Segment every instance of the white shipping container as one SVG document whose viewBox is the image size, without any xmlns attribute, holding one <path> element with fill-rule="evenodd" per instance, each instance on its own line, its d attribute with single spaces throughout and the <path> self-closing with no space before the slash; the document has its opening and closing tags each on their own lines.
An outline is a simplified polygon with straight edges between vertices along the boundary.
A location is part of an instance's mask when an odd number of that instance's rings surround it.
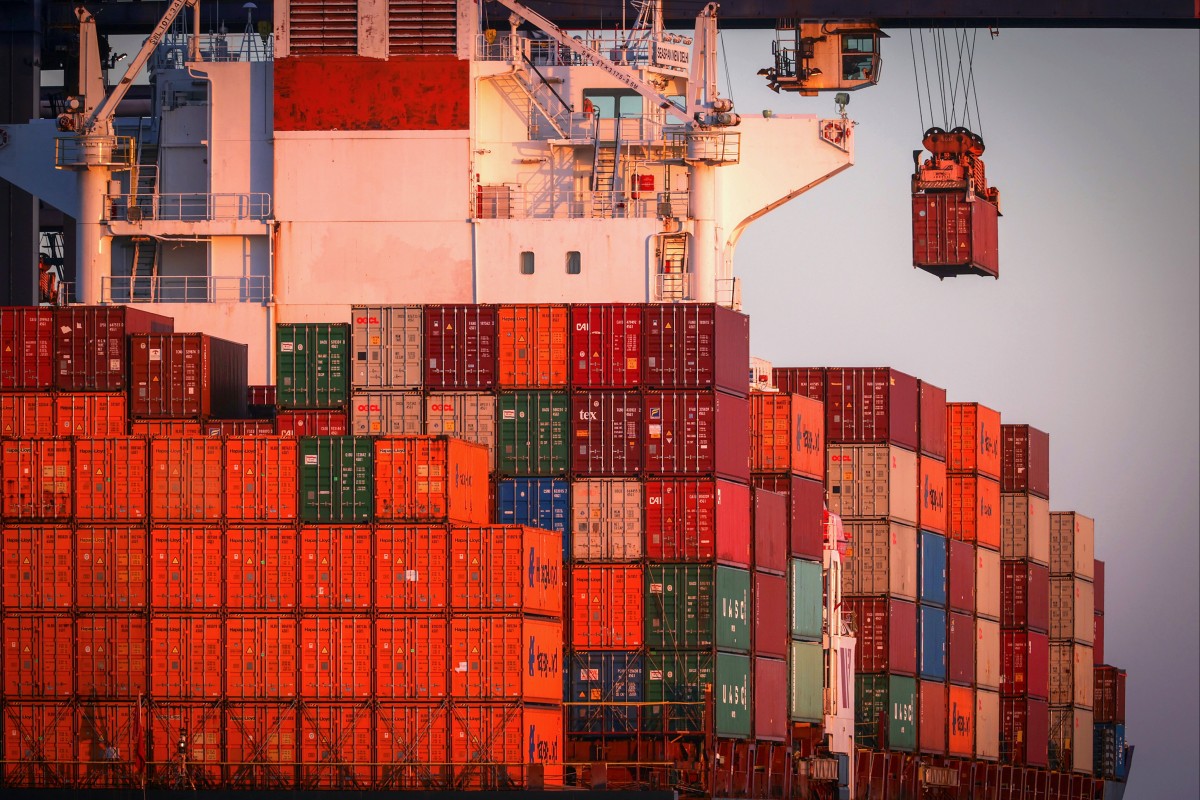
<svg viewBox="0 0 1200 800">
<path fill-rule="evenodd" d="M 644 496 L 642 483 L 636 480 L 616 479 L 573 480 L 571 487 L 572 526 L 571 545 L 572 557 L 580 561 L 603 562 L 633 561 L 642 558 L 644 535 Z"/>
<path fill-rule="evenodd" d="M 976 612 L 978 616 L 993 620 L 999 620 L 1001 611 L 1001 560 L 1000 553 L 983 547 L 976 547 Z"/>
<path fill-rule="evenodd" d="M 351 342 L 353 354 L 351 376 L 352 389 L 381 389 L 392 390 L 419 389 L 423 384 L 423 309 L 419 306 L 353 306 L 351 310 Z"/>
<path fill-rule="evenodd" d="M 885 518 L 916 526 L 919 495 L 917 453 L 890 445 L 829 445 L 827 449 L 827 464 L 826 483 L 829 511 L 844 518 Z"/>
<path fill-rule="evenodd" d="M 843 594 L 878 596 L 887 595 L 908 600 L 915 600 L 917 596 L 917 531 L 915 527 L 895 522 L 879 520 L 862 521 L 844 520 L 844 529 L 851 539 L 843 565 Z"/>
<path fill-rule="evenodd" d="M 995 761 L 999 759 L 999 750 L 1001 711 L 1000 696 L 998 692 L 979 689 L 976 693 L 976 710 L 975 717 L 976 731 L 975 754 L 980 760 Z"/>
<path fill-rule="evenodd" d="M 1051 577 L 1050 582 L 1049 609 L 1049 634 L 1051 639 L 1068 641 L 1073 640 L 1083 644 L 1094 645 L 1094 585 L 1089 581 L 1076 577 Z"/>
<path fill-rule="evenodd" d="M 1050 530 L 1050 572 L 1051 576 L 1062 575 L 1074 575 L 1090 580 L 1094 580 L 1094 520 L 1076 512 L 1052 512 Z"/>
<path fill-rule="evenodd" d="M 1050 641 L 1049 703 L 1053 705 L 1071 705 L 1081 708 L 1092 709 L 1094 700 L 1093 650 L 1091 646 L 1070 642 Z"/>
<path fill-rule="evenodd" d="M 425 401 L 420 392 L 382 392 L 376 393 L 352 394 L 350 401 L 351 431 L 356 435 L 419 435 L 424 433 L 424 419 Z"/>
<path fill-rule="evenodd" d="M 976 685 L 982 689 L 999 690 L 1001 678 L 1001 642 L 999 621 L 977 618 L 975 640 L 976 672 Z"/>
<path fill-rule="evenodd" d="M 489 450 L 489 464 L 494 470 L 496 463 L 496 396 L 481 392 L 431 392 L 425 400 L 425 432 L 430 435 L 448 435 L 487 446 Z"/>
<path fill-rule="evenodd" d="M 1050 549 L 1050 512 L 1049 501 L 1026 493 L 1004 493 L 1001 500 L 1001 554 L 1004 559 L 1026 559 L 1042 565 L 1049 565 Z"/>
<path fill-rule="evenodd" d="M 751 357 L 749 367 L 749 385 L 751 390 L 756 391 L 777 392 L 773 382 L 773 366 L 771 362 L 757 357 Z"/>
</svg>

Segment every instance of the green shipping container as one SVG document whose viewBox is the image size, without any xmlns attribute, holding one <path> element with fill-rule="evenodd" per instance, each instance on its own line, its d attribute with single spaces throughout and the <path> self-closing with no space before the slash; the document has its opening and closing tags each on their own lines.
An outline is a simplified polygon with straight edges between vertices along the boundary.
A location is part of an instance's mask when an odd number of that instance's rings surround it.
<svg viewBox="0 0 1200 800">
<path fill-rule="evenodd" d="M 498 469 L 502 474 L 524 476 L 557 475 L 567 473 L 569 466 L 570 415 L 568 394 L 553 392 L 516 392 L 499 396 L 497 404 Z"/>
<path fill-rule="evenodd" d="M 291 324 L 280 323 L 276 327 L 276 402 L 281 408 L 314 409 L 340 408 L 347 404 L 349 392 L 350 354 L 350 326 L 345 324 L 315 323 Z"/>
<path fill-rule="evenodd" d="M 368 522 L 372 517 L 374 492 L 373 473 L 373 440 L 369 437 L 323 436 L 319 437 L 303 437 L 299 438 L 301 503 L 300 516 L 304 522 Z"/>
<path fill-rule="evenodd" d="M 713 686 L 713 666 L 714 656 L 713 652 L 661 651 L 649 650 L 646 655 L 644 699 L 648 703 L 662 703 L 662 705 L 646 705 L 643 715 L 643 728 L 648 731 L 685 732 L 700 732 L 704 731 L 705 691 Z"/>
<path fill-rule="evenodd" d="M 821 640 L 823 613 L 822 605 L 823 597 L 823 586 L 822 567 L 820 563 L 796 559 L 791 559 L 791 638 L 806 641 L 817 641 Z"/>
<path fill-rule="evenodd" d="M 823 717 L 824 659 L 820 642 L 806 642 L 792 641 L 790 651 L 789 678 L 790 720 L 798 722 L 820 723 Z"/>
<path fill-rule="evenodd" d="M 718 736 L 743 739 L 751 737 L 751 660 L 748 656 L 726 653 L 717 653 L 715 701 L 715 731 Z"/>
<path fill-rule="evenodd" d="M 870 674 L 856 676 L 856 743 L 861 747 L 872 749 L 887 749 L 913 752 L 916 746 L 915 678 L 885 674 Z M 886 727 L 886 742 L 881 741 L 881 727 Z"/>
<path fill-rule="evenodd" d="M 715 648 L 746 653 L 750 651 L 751 626 L 749 621 L 750 573 L 746 570 L 723 566 L 669 564 L 649 566 L 646 571 L 645 638 L 647 646 L 653 648 Z"/>
</svg>

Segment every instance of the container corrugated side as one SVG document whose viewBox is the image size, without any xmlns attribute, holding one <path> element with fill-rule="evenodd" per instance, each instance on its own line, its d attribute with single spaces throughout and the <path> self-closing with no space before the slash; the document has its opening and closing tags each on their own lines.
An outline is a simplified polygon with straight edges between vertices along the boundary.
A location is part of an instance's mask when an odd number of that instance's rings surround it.
<svg viewBox="0 0 1200 800">
<path fill-rule="evenodd" d="M 1001 758 L 1006 763 L 1046 767 L 1048 757 L 1049 709 L 1046 700 L 1022 697 L 1001 697 L 1001 727 L 1002 733 Z"/>
<path fill-rule="evenodd" d="M 0 599 L 4 611 L 69 611 L 74 602 L 72 598 L 74 533 L 67 524 L 59 525 L 37 525 L 5 526 L 0 530 L 3 544 L 0 580 Z"/>
<path fill-rule="evenodd" d="M 247 346 L 203 334 L 174 333 L 170 334 L 132 334 L 128 336 L 129 358 L 129 415 L 134 418 L 204 419 L 209 417 L 226 418 L 245 418 L 247 403 Z"/>
<path fill-rule="evenodd" d="M 128 432 L 128 425 L 125 394 L 121 393 L 79 393 L 60 394 L 53 396 L 54 412 L 54 435 L 60 436 L 89 437 L 122 436 Z"/>
<path fill-rule="evenodd" d="M 140 521 L 147 518 L 149 497 L 149 442 L 143 437 L 123 437 L 119 438 L 78 438 L 73 441 L 75 512 L 78 521 Z"/>
<path fill-rule="evenodd" d="M 370 520 L 373 512 L 374 479 L 373 475 L 374 441 L 367 437 L 331 436 L 309 436 L 299 438 L 300 519 L 305 522 L 358 522 Z"/>
<path fill-rule="evenodd" d="M 374 652 L 375 694 L 380 703 L 400 701 L 440 702 L 450 694 L 451 656 L 450 619 L 444 615 L 422 614 L 395 614 L 388 612 L 375 617 L 376 644 Z"/>
<path fill-rule="evenodd" d="M 565 389 L 568 384 L 568 308 L 564 305 L 539 304 L 535 305 L 500 305 L 497 310 L 497 366 L 496 385 L 498 389 Z"/>
<path fill-rule="evenodd" d="M 948 722 L 949 726 L 948 745 L 948 752 L 950 756 L 970 757 L 974 755 L 975 741 L 975 691 L 972 687 L 951 685 L 948 689 Z"/>
<path fill-rule="evenodd" d="M 32 307 L 0 306 L 0 391 L 44 390 L 53 387 L 54 371 L 54 311 L 50 308 Z"/>
<path fill-rule="evenodd" d="M 574 304 L 570 310 L 570 338 L 571 383 L 575 389 L 631 389 L 641 386 L 643 306 L 639 304 Z"/>
<path fill-rule="evenodd" d="M 852 540 L 848 550 L 849 558 L 843 561 L 843 592 L 848 595 L 879 596 L 887 595 L 908 600 L 915 600 L 917 596 L 917 532 L 915 528 L 895 522 L 845 520 L 845 530 Z"/>
<path fill-rule="evenodd" d="M 520 789 L 528 784 L 527 764 L 541 764 L 545 785 L 562 784 L 564 721 L 562 707 L 540 707 L 529 704 L 488 704 L 475 706 L 457 705 L 450 713 L 451 762 L 454 773 L 453 785 L 460 790 L 473 790 L 501 785 Z"/>
<path fill-rule="evenodd" d="M 620 651 L 574 650 L 568 657 L 568 685 L 567 700 L 572 704 L 568 711 L 568 732 L 573 733 L 636 733 L 640 728 L 640 705 L 644 697 L 643 687 L 645 664 L 645 655 Z"/>
<path fill-rule="evenodd" d="M 297 518 L 299 493 L 298 470 L 298 447 L 295 439 L 284 437 L 247 437 L 226 437 L 224 445 L 225 516 L 227 520 L 291 521 Z"/>
<path fill-rule="evenodd" d="M 939 275 L 975 274 L 984 276 L 999 277 L 997 219 L 1000 215 L 997 205 L 975 196 L 967 197 L 964 191 L 915 193 L 912 198 L 913 264 Z"/>
<path fill-rule="evenodd" d="M 824 477 L 825 422 L 822 403 L 800 395 L 755 393 L 750 396 L 751 448 L 751 471 L 755 473 L 794 473 L 819 480 Z"/>
<path fill-rule="evenodd" d="M 0 393 L 0 436 L 7 438 L 49 438 L 55 436 L 57 429 L 55 407 L 55 397 L 45 392 L 28 392 L 24 393 Z"/>
<path fill-rule="evenodd" d="M 795 476 L 756 475 L 752 476 L 751 482 L 754 487 L 784 494 L 787 498 L 789 510 L 788 527 L 789 552 L 792 556 L 812 560 L 821 560 L 825 537 L 823 522 L 823 513 L 825 502 L 825 487 L 823 482 Z"/>
<path fill-rule="evenodd" d="M 646 659 L 645 706 L 643 712 L 643 725 L 646 730 L 661 731 L 673 733 L 704 732 L 706 719 L 705 688 L 715 684 L 715 655 L 711 650 L 690 651 L 671 648 L 667 650 L 647 650 Z"/>
<path fill-rule="evenodd" d="M 719 738 L 750 739 L 753 733 L 752 720 L 754 701 L 752 693 L 753 662 L 750 656 L 719 651 L 716 655 L 715 683 L 713 687 L 714 701 L 714 731 Z"/>
<path fill-rule="evenodd" d="M 70 519 L 73 510 L 72 495 L 72 442 L 67 439 L 23 439 L 0 441 L 0 472 L 4 477 L 3 493 L 0 497 L 0 513 L 6 521 L 45 521 Z"/>
<path fill-rule="evenodd" d="M 361 702 L 372 695 L 373 663 L 373 625 L 369 617 L 337 614 L 333 615 L 307 615 L 301 618 L 297 633 L 299 653 L 298 664 L 298 694 L 302 699 L 324 701 L 357 700 Z"/>
<path fill-rule="evenodd" d="M 1049 666 L 1049 640 L 1046 634 L 1018 629 L 1006 630 L 1001 631 L 1001 695 L 1007 697 L 1028 697 L 1046 699 L 1048 694 Z"/>
<path fill-rule="evenodd" d="M 1050 667 L 1048 700 L 1052 706 L 1072 705 L 1081 708 L 1092 709 L 1094 702 L 1094 666 L 1091 646 L 1076 643 L 1052 640 L 1049 647 L 1050 655 Z"/>
<path fill-rule="evenodd" d="M 1050 707 L 1049 766 L 1053 770 L 1091 775 L 1093 771 L 1094 722 L 1091 710 L 1070 706 L 1057 706 Z"/>
<path fill-rule="evenodd" d="M 947 709 L 947 686 L 943 681 L 921 680 L 918 684 L 917 704 L 918 708 L 918 741 L 920 752 L 935 755 L 945 755 L 947 748 L 948 716 Z"/>
<path fill-rule="evenodd" d="M 256 525 L 243 523 L 227 526 L 225 533 L 225 566 L 224 603 L 231 612 L 292 612 L 298 604 L 299 543 L 296 527 L 275 525 Z"/>
<path fill-rule="evenodd" d="M 491 467 L 495 469 L 497 448 L 497 399 L 495 395 L 479 392 L 431 392 L 426 396 L 425 417 L 425 433 L 432 435 L 448 435 L 488 446 Z"/>
<path fill-rule="evenodd" d="M 1050 572 L 1052 576 L 1074 575 L 1091 581 L 1094 576 L 1094 520 L 1076 512 L 1052 512 L 1050 523 Z"/>
<path fill-rule="evenodd" d="M 544 703 L 561 704 L 563 700 L 563 627 L 561 621 L 524 618 L 518 615 L 485 615 L 453 616 L 450 623 L 451 696 L 457 700 L 494 701 L 507 699 Z"/>
<path fill-rule="evenodd" d="M 944 608 L 947 604 L 947 542 L 945 536 L 921 529 L 919 543 L 919 598 L 921 603 Z"/>
<path fill-rule="evenodd" d="M 149 535 L 150 551 L 150 604 L 153 611 L 200 613 L 218 613 L 222 607 L 222 581 L 224 548 L 221 528 L 214 525 L 156 525 L 151 527 Z"/>
<path fill-rule="evenodd" d="M 648 647 L 718 648 L 748 653 L 751 647 L 752 627 L 749 622 L 751 574 L 746 570 L 722 566 L 714 567 L 695 565 L 662 565 L 650 563 L 646 568 L 646 595 L 644 604 L 646 625 L 645 641 Z"/>
<path fill-rule="evenodd" d="M 571 567 L 570 589 L 571 593 L 571 645 L 578 649 L 641 650 L 644 640 L 644 613 L 645 577 L 642 565 L 579 565 Z M 647 694 L 649 700 L 650 685 L 648 681 Z"/>
<path fill-rule="evenodd" d="M 155 520 L 220 522 L 224 509 L 223 455 L 221 439 L 208 437 L 151 438 L 149 450 L 150 517 Z"/>
<path fill-rule="evenodd" d="M 998 761 L 1000 754 L 1001 715 L 1000 697 L 997 692 L 981 688 L 976 691 L 976 734 L 975 757 L 984 761 Z"/>
<path fill-rule="evenodd" d="M 754 607 L 753 614 L 753 642 L 756 655 L 774 658 L 786 658 L 790 639 L 789 632 L 791 625 L 790 619 L 789 582 L 788 577 L 754 571 L 752 575 L 753 584 L 752 595 Z"/>
<path fill-rule="evenodd" d="M 950 474 L 947 479 L 948 484 L 947 503 L 948 534 L 951 538 L 964 541 L 970 541 L 999 552 L 1001 545 L 1001 499 L 999 481 L 980 476 Z"/>
<path fill-rule="evenodd" d="M 374 529 L 374 570 L 372 584 L 375 591 L 374 603 L 380 613 L 425 613 L 441 611 L 449 606 L 450 576 L 450 543 L 451 527 L 444 525 L 408 526 L 379 524 Z"/>
<path fill-rule="evenodd" d="M 334 526 L 302 525 L 298 530 L 299 550 L 300 608 L 305 612 L 367 613 L 372 607 L 372 530 L 366 526 Z"/>
<path fill-rule="evenodd" d="M 788 499 L 784 494 L 754 487 L 751 491 L 752 525 L 751 551 L 754 569 L 782 575 L 788 570 L 788 518 L 789 514 Z"/>
<path fill-rule="evenodd" d="M 501 394 L 497 401 L 497 470 L 503 474 L 516 476 L 561 475 L 570 469 L 570 400 L 565 393 L 542 391 Z"/>
<path fill-rule="evenodd" d="M 1049 582 L 1049 632 L 1052 639 L 1078 642 L 1082 644 L 1092 644 L 1094 631 L 1094 585 L 1090 582 L 1073 576 L 1071 577 L 1050 577 Z"/>
<path fill-rule="evenodd" d="M 749 567 L 751 560 L 750 490 L 745 484 L 714 478 L 666 478 L 645 480 L 645 535 L 647 556 L 653 560 L 671 561 L 708 562 L 712 560 L 736 566 Z"/>
<path fill-rule="evenodd" d="M 749 463 L 749 407 L 747 399 L 722 392 L 709 390 L 688 391 L 649 391 L 645 393 L 644 428 L 642 432 L 644 471 L 653 476 L 672 475 L 721 476 L 735 481 L 748 482 L 750 476 Z M 745 380 L 744 365 L 741 373 Z"/>
<path fill-rule="evenodd" d="M 559 617 L 563 613 L 564 583 L 561 537 L 557 533 L 529 527 L 492 525 L 471 527 L 455 525 L 451 531 L 450 554 L 450 607 L 459 611 L 509 611 Z"/>
<path fill-rule="evenodd" d="M 590 479 L 572 481 L 571 486 L 570 511 L 571 523 L 571 556 L 578 561 L 612 562 L 637 560 L 643 556 L 643 534 L 644 486 L 640 481 L 629 479 Z"/>
<path fill-rule="evenodd" d="M 1005 559 L 1026 559 L 1048 566 L 1050 557 L 1050 510 L 1048 501 L 1026 493 L 1001 493 L 1001 553 Z"/>
<path fill-rule="evenodd" d="M 947 403 L 948 456 L 947 467 L 949 473 L 977 474 L 999 481 L 1001 476 L 1001 416 L 999 412 L 977 403 Z"/>
<path fill-rule="evenodd" d="M 487 524 L 490 512 L 488 454 L 484 446 L 448 437 L 407 436 L 403 437 L 382 437 L 374 439 L 374 477 L 375 519 L 383 521 L 426 522 L 454 522 L 466 524 Z"/>
<path fill-rule="evenodd" d="M 1029 425 L 1004 424 L 1000 427 L 1002 432 L 1001 453 L 1001 479 L 1003 492 L 1028 492 L 1035 496 L 1048 500 L 1050 475 L 1049 456 L 1050 447 L 1048 434 Z"/>
<path fill-rule="evenodd" d="M 563 553 L 564 563 L 571 557 L 571 533 L 572 519 L 571 484 L 567 481 L 550 478 L 509 478 L 496 481 L 495 522 L 506 525 L 525 525 L 558 532 L 563 537 Z"/>
<path fill-rule="evenodd" d="M 342 408 L 349 400 L 350 372 L 350 328 L 347 324 L 329 323 L 279 323 L 276 327 L 276 369 L 277 405 L 282 408 L 319 409 Z"/>
<path fill-rule="evenodd" d="M 648 304 L 643 310 L 643 382 L 647 387 L 663 389 L 720 389 L 744 398 L 748 394 L 749 384 L 747 365 L 749 361 L 749 317 L 714 304 Z"/>
<path fill-rule="evenodd" d="M 866 444 L 862 445 L 833 444 L 827 448 L 827 471 L 828 503 L 830 512 L 846 518 L 885 518 L 915 526 L 918 518 L 918 481 L 917 458 L 915 453 L 895 446 Z"/>
<path fill-rule="evenodd" d="M 424 306 L 425 362 L 425 386 L 432 390 L 490 390 L 496 388 L 497 309 L 493 306 L 467 304 L 451 305 L 433 305 Z"/>
<path fill-rule="evenodd" d="M 383 306 L 351 306 L 351 357 L 350 384 L 353 389 L 371 389 L 392 391 L 420 389 L 424 382 L 423 344 L 424 340 L 424 313 L 422 307 L 411 305 Z"/>
<path fill-rule="evenodd" d="M 856 675 L 856 745 L 872 749 L 888 748 L 912 753 L 917 749 L 916 712 L 916 680 L 911 677 L 883 674 L 860 675 Z"/>
<path fill-rule="evenodd" d="M 923 455 L 918 457 L 918 500 L 917 525 L 922 529 L 945 535 L 948 529 L 947 508 L 947 478 L 944 462 Z"/>
<path fill-rule="evenodd" d="M 863 443 L 894 444 L 915 452 L 918 447 L 918 396 L 917 379 L 892 368 L 826 368 L 825 375 L 826 436 L 829 440 L 844 443 Z"/>
<path fill-rule="evenodd" d="M 999 622 L 1001 616 L 1002 602 L 1002 582 L 1000 553 L 981 547 L 975 549 L 976 559 L 976 612 L 978 616 Z"/>
<path fill-rule="evenodd" d="M 69 306 L 54 309 L 54 384 L 57 389 L 71 392 L 82 391 L 123 392 L 127 386 L 126 335 L 137 333 L 174 333 L 173 318 L 126 306 Z"/>
<path fill-rule="evenodd" d="M 637 475 L 642 469 L 642 448 L 639 439 L 642 423 L 643 405 L 639 393 L 622 391 L 590 391 L 574 393 L 571 400 L 571 467 L 574 474 L 580 476 L 616 476 Z"/>
<path fill-rule="evenodd" d="M 910 602 L 892 599 L 849 598 L 843 601 L 846 616 L 854 621 L 858 642 L 855 653 L 857 673 L 889 673 L 912 676 L 917 674 L 918 630 L 916 605 Z"/>
<path fill-rule="evenodd" d="M 922 380 L 918 380 L 918 400 L 919 406 L 918 429 L 919 453 L 944 462 L 947 455 L 947 443 L 946 390 Z"/>
<path fill-rule="evenodd" d="M 130 525 L 91 525 L 76 525 L 73 534 L 74 577 L 60 584 L 60 592 L 68 595 L 74 585 L 76 607 L 81 611 L 100 610 L 120 611 L 145 609 L 149 604 L 148 594 L 150 574 L 148 559 L 148 534 L 145 527 Z M 47 552 L 54 553 L 54 549 L 46 548 Z"/>
<path fill-rule="evenodd" d="M 355 435 L 381 435 L 392 436 L 419 435 L 425 432 L 424 418 L 425 399 L 420 392 L 373 392 L 352 394 L 349 401 L 351 429 Z"/>
<path fill-rule="evenodd" d="M 977 617 L 975 624 L 975 683 L 978 688 L 997 691 L 1000 689 L 1002 664 L 1000 627 L 998 622 Z"/>
<path fill-rule="evenodd" d="M 1045 633 L 1049 630 L 1049 606 L 1050 588 L 1048 567 L 1024 560 L 1003 560 L 1001 567 L 1001 624 L 1010 628 L 1024 628 Z"/>
</svg>

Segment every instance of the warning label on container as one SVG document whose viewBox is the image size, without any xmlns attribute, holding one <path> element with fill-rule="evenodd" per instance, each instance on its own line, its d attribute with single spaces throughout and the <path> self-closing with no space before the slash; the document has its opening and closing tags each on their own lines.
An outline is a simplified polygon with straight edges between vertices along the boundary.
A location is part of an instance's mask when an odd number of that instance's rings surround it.
<svg viewBox="0 0 1200 800">
<path fill-rule="evenodd" d="M 157 348 L 151 348 L 149 351 L 149 361 L 161 361 L 161 349 Z"/>
<path fill-rule="evenodd" d="M 319 462 L 317 454 L 305 454 L 305 465 L 317 466 Z"/>
<path fill-rule="evenodd" d="M 290 342 L 280 342 L 280 348 L 281 352 L 287 352 L 289 353 L 294 351 L 294 343 Z"/>
</svg>

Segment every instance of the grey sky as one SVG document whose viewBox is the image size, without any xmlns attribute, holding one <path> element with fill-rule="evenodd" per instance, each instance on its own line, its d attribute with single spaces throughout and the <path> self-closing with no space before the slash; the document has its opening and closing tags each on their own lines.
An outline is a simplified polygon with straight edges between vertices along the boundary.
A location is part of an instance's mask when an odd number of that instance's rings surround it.
<svg viewBox="0 0 1200 800">
<path fill-rule="evenodd" d="M 1200 131 L 1200 34 L 1194 31 L 1053 31 L 1009 29 L 992 41 L 981 31 L 974 60 L 989 182 L 1001 189 L 1000 281 L 975 277 L 939 280 L 911 267 L 909 175 L 921 132 L 907 31 L 890 31 L 880 86 L 854 93 L 848 112 L 858 123 L 855 167 L 755 224 L 742 239 L 734 262 L 752 324 L 752 351 L 781 365 L 891 365 L 948 388 L 950 400 L 979 401 L 1001 411 L 1004 421 L 1034 424 L 1051 434 L 1051 507 L 1096 517 L 1097 557 L 1107 562 L 1106 662 L 1128 669 L 1128 736 L 1138 749 L 1128 800 L 1195 797 L 1198 790 L 1200 647 L 1200 506 L 1197 501 L 1200 403 Z M 833 99 L 772 94 L 753 73 L 770 62 L 770 34 L 726 31 L 733 97 L 740 113 L 814 113 L 833 117 Z"/>
</svg>

